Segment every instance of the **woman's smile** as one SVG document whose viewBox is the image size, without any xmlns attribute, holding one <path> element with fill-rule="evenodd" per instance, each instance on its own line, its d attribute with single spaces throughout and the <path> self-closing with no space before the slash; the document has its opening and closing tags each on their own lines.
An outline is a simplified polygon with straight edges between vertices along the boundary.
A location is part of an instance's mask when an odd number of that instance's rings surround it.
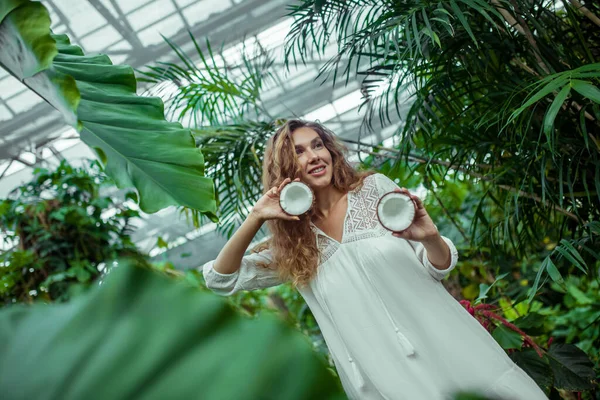
<svg viewBox="0 0 600 400">
<path fill-rule="evenodd" d="M 326 166 L 322 165 L 324 166 L 320 166 L 314 167 L 313 168 L 309 170 L 309 175 L 318 177 L 321 176 L 325 175 L 326 171 Z"/>
</svg>

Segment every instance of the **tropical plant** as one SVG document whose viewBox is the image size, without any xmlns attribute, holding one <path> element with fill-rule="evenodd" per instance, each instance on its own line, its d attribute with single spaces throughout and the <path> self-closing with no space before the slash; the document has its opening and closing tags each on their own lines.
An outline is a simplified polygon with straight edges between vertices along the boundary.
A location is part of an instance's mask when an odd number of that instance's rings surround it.
<svg viewBox="0 0 600 400">
<path fill-rule="evenodd" d="M 239 316 L 219 297 L 166 277 L 135 262 L 122 262 L 111 270 L 100 286 L 66 304 L 11 306 L 0 311 L 0 387 L 5 398 L 16 399 L 77 399 L 136 398 L 153 399 L 176 398 L 240 399 L 345 399 L 339 384 L 302 336 L 275 318 L 266 316 L 253 320 Z"/>
<path fill-rule="evenodd" d="M 552 332 L 554 337 L 568 343 L 576 343 L 578 347 L 587 353 L 597 366 L 600 366 L 600 329 L 600 281 L 596 280 L 589 280 L 579 277 L 569 276 L 563 286 L 552 282 L 551 287 L 555 292 L 565 294 L 561 302 L 541 309 L 537 312 L 545 318 L 545 323 L 548 324 L 547 330 Z"/>
<path fill-rule="evenodd" d="M 115 66 L 106 55 L 90 56 L 71 43 L 66 35 L 55 35 L 51 33 L 49 13 L 42 3 L 28 0 L 0 0 L 0 65 L 63 114 L 66 122 L 78 130 L 83 141 L 95 150 L 105 166 L 107 174 L 121 187 L 136 187 L 141 210 L 152 213 L 171 205 L 183 205 L 202 213 L 215 220 L 215 208 L 213 182 L 204 176 L 204 158 L 196 146 L 189 130 L 177 123 L 165 121 L 163 102 L 159 98 L 136 96 L 137 85 L 133 70 L 127 66 Z"/>
<path fill-rule="evenodd" d="M 270 71 L 273 61 L 268 53 L 259 48 L 255 54 L 249 54 L 245 46 L 239 49 L 239 64 L 229 64 L 223 54 L 223 48 L 214 53 L 208 39 L 205 43 L 206 51 L 202 49 L 190 31 L 189 36 L 196 52 L 194 59 L 185 52 L 179 46 L 165 38 L 165 40 L 183 65 L 172 62 L 159 62 L 154 66 L 147 66 L 148 70 L 139 71 L 141 81 L 152 84 L 149 91 L 163 97 L 168 105 L 167 111 L 170 117 L 186 123 L 191 127 L 197 127 L 221 125 L 250 118 L 249 113 L 255 117 L 269 115 L 261 101 L 260 96 L 264 83 L 273 78 Z"/>
<path fill-rule="evenodd" d="M 600 218 L 600 111 L 600 91 L 597 86 L 600 78 L 600 8 L 596 2 L 533 0 L 456 0 L 433 2 L 414 0 L 407 2 L 393 1 L 305 0 L 289 9 L 295 20 L 287 40 L 288 63 L 300 62 L 313 52 L 322 53 L 328 44 L 337 41 L 338 54 L 322 67 L 322 76 L 338 77 L 335 72 L 342 68 L 347 79 L 355 72 L 362 76 L 366 129 L 376 117 L 385 124 L 395 113 L 404 121 L 397 134 L 402 139 L 396 156 L 399 163 L 414 164 L 415 154 L 428 162 L 423 172 L 430 180 L 453 173 L 451 177 L 471 180 L 483 188 L 470 231 L 473 244 L 493 249 L 504 248 L 521 258 L 539 244 L 540 232 L 561 243 L 540 268 L 530 293 L 530 301 L 546 276 L 560 282 L 561 273 L 595 274 L 598 257 L 599 238 L 589 228 Z M 586 237 L 587 246 L 568 245 Z M 564 259 L 554 269 L 551 257 Z"/>
<path fill-rule="evenodd" d="M 120 256 L 142 257 L 129 237 L 133 229 L 131 221 L 138 213 L 117 203 L 113 197 L 100 194 L 104 187 L 115 184 L 101 172 L 99 162 L 91 162 L 88 168 L 75 168 L 63 160 L 56 169 L 35 168 L 32 180 L 13 190 L 8 198 L 0 201 L 0 228 L 3 235 L 3 246 L 8 250 L 0 254 L 0 306 L 17 302 L 50 301 L 67 301 L 75 294 L 84 291 L 106 271 Z"/>
</svg>

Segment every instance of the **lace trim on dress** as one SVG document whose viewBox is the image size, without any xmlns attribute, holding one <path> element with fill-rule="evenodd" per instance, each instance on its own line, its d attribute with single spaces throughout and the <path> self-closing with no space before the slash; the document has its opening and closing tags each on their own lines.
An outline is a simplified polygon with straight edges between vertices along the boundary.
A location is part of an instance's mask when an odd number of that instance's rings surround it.
<svg viewBox="0 0 600 400">
<path fill-rule="evenodd" d="M 320 259 L 319 264 L 321 264 L 328 260 L 335 253 L 339 247 L 339 243 L 335 241 L 324 235 L 320 232 L 316 232 L 317 245 L 320 255 Z"/>
<path fill-rule="evenodd" d="M 350 208 L 344 234 L 344 242 L 352 242 L 364 239 L 380 237 L 386 234 L 387 230 L 380 225 L 377 215 L 377 207 L 380 196 L 376 180 L 376 175 L 372 175 L 364 179 L 364 183 L 360 191 L 349 198 L 349 206 Z"/>
<path fill-rule="evenodd" d="M 348 192 L 348 208 L 343 230 L 342 243 L 352 242 L 370 238 L 375 238 L 384 236 L 388 231 L 380 225 L 376 212 L 377 205 L 380 197 L 380 191 L 377 186 L 376 175 L 366 177 L 360 190 Z M 336 252 L 339 247 L 340 243 L 327 236 L 319 229 L 316 226 L 312 225 L 313 232 L 315 232 L 317 239 L 317 245 L 321 255 L 320 260 L 320 264 L 324 263 Z"/>
</svg>

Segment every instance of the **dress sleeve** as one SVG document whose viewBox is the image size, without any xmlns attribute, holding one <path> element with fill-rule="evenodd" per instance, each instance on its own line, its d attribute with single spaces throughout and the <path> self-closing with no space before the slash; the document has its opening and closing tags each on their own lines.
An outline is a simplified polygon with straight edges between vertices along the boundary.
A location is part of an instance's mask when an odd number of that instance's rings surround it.
<svg viewBox="0 0 600 400">
<path fill-rule="evenodd" d="M 458 259 L 458 252 L 454 244 L 449 238 L 442 236 L 442 238 L 448 246 L 450 250 L 451 256 L 451 261 L 449 267 L 441 270 L 436 268 L 429 260 L 427 256 L 427 251 L 422 243 L 416 241 L 408 240 L 409 243 L 413 248 L 418 258 L 425 267 L 431 276 L 438 280 L 441 280 L 447 276 L 455 267 L 457 263 Z"/>
<path fill-rule="evenodd" d="M 442 279 L 448 275 L 452 269 L 454 269 L 458 260 L 458 252 L 454 244 L 449 238 L 442 236 L 442 238 L 449 247 L 451 255 L 451 262 L 448 268 L 441 270 L 437 269 L 429 260 L 427 256 L 427 252 L 423 244 L 417 241 L 407 240 L 415 252 L 418 258 L 431 276 L 438 280 Z M 398 185 L 386 176 L 382 174 L 375 174 L 374 176 L 377 186 L 378 193 L 380 197 L 389 192 L 393 191 L 400 186 Z"/>
<path fill-rule="evenodd" d="M 229 274 L 223 274 L 216 271 L 213 267 L 215 260 L 210 261 L 203 265 L 202 270 L 207 287 L 217 294 L 224 296 L 229 296 L 241 290 L 246 290 L 248 291 L 270 287 L 278 285 L 282 283 L 279 277 L 277 270 L 271 265 L 272 261 L 270 250 L 266 250 L 258 253 L 253 253 L 243 257 L 240 268 L 236 272 Z M 264 267 L 259 264 L 265 264 L 269 267 Z"/>
</svg>

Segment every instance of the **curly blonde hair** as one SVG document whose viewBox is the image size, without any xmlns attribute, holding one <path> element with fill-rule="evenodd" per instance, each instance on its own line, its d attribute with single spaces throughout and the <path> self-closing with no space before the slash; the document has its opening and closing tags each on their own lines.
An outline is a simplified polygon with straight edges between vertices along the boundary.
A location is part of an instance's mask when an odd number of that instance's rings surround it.
<svg viewBox="0 0 600 400">
<path fill-rule="evenodd" d="M 319 135 L 332 157 L 333 174 L 331 184 L 337 189 L 345 193 L 361 186 L 364 178 L 373 172 L 358 172 L 349 164 L 345 157 L 348 149 L 336 138 L 335 134 L 319 123 L 293 119 L 285 122 L 268 141 L 264 154 L 262 180 L 264 193 L 274 186 L 278 186 L 288 177 L 292 179 L 302 178 L 302 169 L 295 151 L 292 135 L 295 130 L 304 127 L 312 129 Z M 319 263 L 320 255 L 315 236 L 311 229 L 310 222 L 317 212 L 314 208 L 300 217 L 300 221 L 289 221 L 278 219 L 270 220 L 266 223 L 272 235 L 270 239 L 253 250 L 259 251 L 267 248 L 271 250 L 272 259 L 282 279 L 291 281 L 295 287 L 305 285 L 315 276 Z"/>
</svg>

